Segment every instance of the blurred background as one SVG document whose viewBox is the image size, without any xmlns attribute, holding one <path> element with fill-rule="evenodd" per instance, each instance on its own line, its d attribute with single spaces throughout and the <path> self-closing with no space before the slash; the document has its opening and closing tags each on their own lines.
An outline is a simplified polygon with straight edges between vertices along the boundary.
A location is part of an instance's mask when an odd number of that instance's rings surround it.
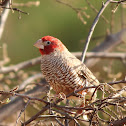
<svg viewBox="0 0 126 126">
<path fill-rule="evenodd" d="M 85 42 L 92 24 L 96 16 L 102 5 L 101 0 L 90 1 L 86 0 L 43 0 L 33 0 L 35 1 L 27 0 L 12 0 L 12 8 L 17 8 L 29 14 L 23 13 L 10 9 L 9 14 L 6 21 L 5 26 L 0 43 L 0 62 L 3 58 L 3 52 L 2 47 L 4 43 L 7 45 L 7 49 L 8 57 L 10 58 L 10 62 L 9 62 L 3 66 L 9 66 L 40 56 L 39 52 L 33 45 L 37 40 L 44 36 L 49 35 L 59 38 L 66 46 L 71 52 L 78 52 L 78 51 L 82 52 Z M 107 36 L 115 34 L 122 31 L 126 26 L 126 5 L 124 4 L 116 5 L 118 4 L 111 3 L 105 10 L 96 27 L 89 45 L 88 51 L 90 51 L 107 39 Z M 90 68 L 91 70 L 100 81 L 101 82 L 110 82 L 115 79 L 119 80 L 124 78 L 126 74 L 126 59 L 122 61 L 123 60 L 111 59 L 102 59 L 94 66 Z M 27 69 L 18 71 L 16 75 L 12 72 L 7 75 L 5 80 L 1 80 L 4 78 L 4 74 L 0 74 L 0 81 L 2 85 L 5 85 L 0 89 L 10 89 L 16 86 L 21 83 L 25 80 L 30 76 L 40 72 L 40 65 L 36 65 Z M 110 52 L 122 52 L 122 53 L 126 52 L 126 40 L 125 35 L 121 38 L 121 42 L 115 47 Z M 14 78 L 18 76 L 18 81 Z M 1 8 L 1 14 L 3 9 Z M 105 0 L 102 1 L 105 2 Z"/>
</svg>

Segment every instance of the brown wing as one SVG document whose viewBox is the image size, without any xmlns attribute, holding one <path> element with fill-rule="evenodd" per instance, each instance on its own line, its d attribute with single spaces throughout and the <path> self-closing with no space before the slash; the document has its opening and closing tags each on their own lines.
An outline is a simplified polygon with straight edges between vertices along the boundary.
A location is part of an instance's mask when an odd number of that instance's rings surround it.
<svg viewBox="0 0 126 126">
<path fill-rule="evenodd" d="M 92 85 L 89 86 L 94 85 L 99 85 L 99 82 L 93 74 L 86 66 L 86 65 L 81 62 L 80 60 L 73 56 L 71 58 L 70 64 L 71 63 L 74 70 L 75 70 L 79 77 L 85 81 L 85 80 Z"/>
<path fill-rule="evenodd" d="M 82 66 L 84 67 L 80 68 L 79 72 L 78 70 L 78 75 L 83 77 L 85 79 L 92 85 L 98 85 L 99 83 L 99 82 L 90 70 L 83 64 Z"/>
</svg>

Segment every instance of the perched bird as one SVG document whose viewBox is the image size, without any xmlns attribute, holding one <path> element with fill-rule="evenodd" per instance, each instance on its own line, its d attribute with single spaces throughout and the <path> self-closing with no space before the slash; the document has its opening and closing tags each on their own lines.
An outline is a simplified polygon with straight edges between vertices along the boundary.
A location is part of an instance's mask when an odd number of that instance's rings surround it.
<svg viewBox="0 0 126 126">
<path fill-rule="evenodd" d="M 45 36 L 38 40 L 34 45 L 35 47 L 39 48 L 39 50 L 41 54 L 41 70 L 45 78 L 50 85 L 56 93 L 56 94 L 63 93 L 67 96 L 70 92 L 71 93 L 77 89 L 87 86 L 99 85 L 99 82 L 89 69 L 88 69 L 84 63 L 83 63 L 68 51 L 68 50 L 60 40 L 54 37 L 50 36 Z M 86 95 L 91 97 L 92 92 L 93 94 L 94 89 L 87 89 L 89 90 L 84 90 L 79 92 L 80 95 Z"/>
</svg>

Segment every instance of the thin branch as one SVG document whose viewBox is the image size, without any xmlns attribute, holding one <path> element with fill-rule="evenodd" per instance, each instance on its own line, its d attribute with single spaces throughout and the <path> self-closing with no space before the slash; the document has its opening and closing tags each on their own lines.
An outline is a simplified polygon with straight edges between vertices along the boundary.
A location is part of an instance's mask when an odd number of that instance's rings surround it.
<svg viewBox="0 0 126 126">
<path fill-rule="evenodd" d="M 97 13 L 98 13 L 98 10 L 87 0 L 86 0 L 87 4 L 91 7 L 89 8 L 93 8 L 91 9 Z M 109 22 L 102 14 L 101 16 L 106 23 L 110 23 Z"/>
<path fill-rule="evenodd" d="M 126 3 L 122 3 L 125 2 L 126 2 L 126 0 L 122 0 L 116 1 L 112 0 L 109 2 L 113 3 L 122 4 L 126 4 Z"/>
<path fill-rule="evenodd" d="M 106 83 L 110 85 L 122 83 L 126 83 L 126 79 L 123 80 L 111 82 Z"/>
<path fill-rule="evenodd" d="M 28 120 L 21 125 L 21 126 L 25 126 L 29 124 L 31 122 L 37 118 L 38 118 L 38 116 L 42 114 L 44 112 L 50 108 L 50 105 L 48 103 L 45 107 L 44 106 L 42 110 L 41 110 L 33 116 Z"/>
<path fill-rule="evenodd" d="M 58 118 L 55 118 L 56 122 L 61 126 L 64 126 Z M 54 115 L 54 113 L 51 109 L 51 113 L 53 114 L 50 115 Z"/>
<path fill-rule="evenodd" d="M 23 113 L 30 102 L 30 100 L 29 100 L 22 110 L 20 112 L 18 117 L 16 121 L 16 126 L 18 125 L 18 122 L 20 118 L 22 113 Z"/>
<path fill-rule="evenodd" d="M 83 15 L 87 18 L 91 17 L 85 12 L 86 8 L 76 8 L 74 7 L 70 4 L 64 2 L 60 0 L 56 0 L 56 1 L 69 7 L 74 10 L 77 14 L 79 18 L 82 22 L 84 24 L 88 23 L 84 20 Z"/>
<path fill-rule="evenodd" d="M 31 100 L 36 100 L 42 102 L 46 104 L 48 104 L 50 103 L 40 98 L 32 97 L 28 96 L 28 95 L 16 93 L 12 91 L 0 91 L 0 95 L 1 94 L 5 95 L 4 94 L 8 95 L 17 96 Z"/>
<path fill-rule="evenodd" d="M 85 57 L 88 47 L 90 40 L 92 36 L 92 35 L 97 23 L 98 23 L 99 19 L 101 15 L 104 11 L 106 7 L 107 7 L 111 0 L 107 0 L 104 5 L 103 3 L 102 6 L 99 12 L 94 20 L 89 32 L 87 39 L 85 43 L 85 45 L 82 53 L 81 60 L 83 63 L 85 58 Z"/>
<path fill-rule="evenodd" d="M 82 107 L 75 107 L 67 106 L 55 105 L 56 108 L 60 109 L 64 108 L 65 109 L 78 110 L 86 110 L 86 111 L 90 110 L 94 110 L 95 109 L 90 106 Z"/>
<path fill-rule="evenodd" d="M 26 14 L 29 15 L 29 13 L 23 11 L 17 8 L 8 7 L 4 6 L 0 6 L 2 8 L 11 10 L 16 11 L 20 13 Z"/>
</svg>

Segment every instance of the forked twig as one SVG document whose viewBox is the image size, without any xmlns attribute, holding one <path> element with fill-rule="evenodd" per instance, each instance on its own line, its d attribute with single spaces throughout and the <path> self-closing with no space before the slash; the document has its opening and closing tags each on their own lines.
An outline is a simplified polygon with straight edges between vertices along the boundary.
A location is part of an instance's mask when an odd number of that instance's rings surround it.
<svg viewBox="0 0 126 126">
<path fill-rule="evenodd" d="M 27 104 L 25 106 L 20 112 L 18 117 L 16 121 L 16 126 L 18 125 L 18 122 L 21 116 L 22 112 L 24 112 L 26 108 L 30 102 L 30 100 L 28 100 Z"/>
</svg>

